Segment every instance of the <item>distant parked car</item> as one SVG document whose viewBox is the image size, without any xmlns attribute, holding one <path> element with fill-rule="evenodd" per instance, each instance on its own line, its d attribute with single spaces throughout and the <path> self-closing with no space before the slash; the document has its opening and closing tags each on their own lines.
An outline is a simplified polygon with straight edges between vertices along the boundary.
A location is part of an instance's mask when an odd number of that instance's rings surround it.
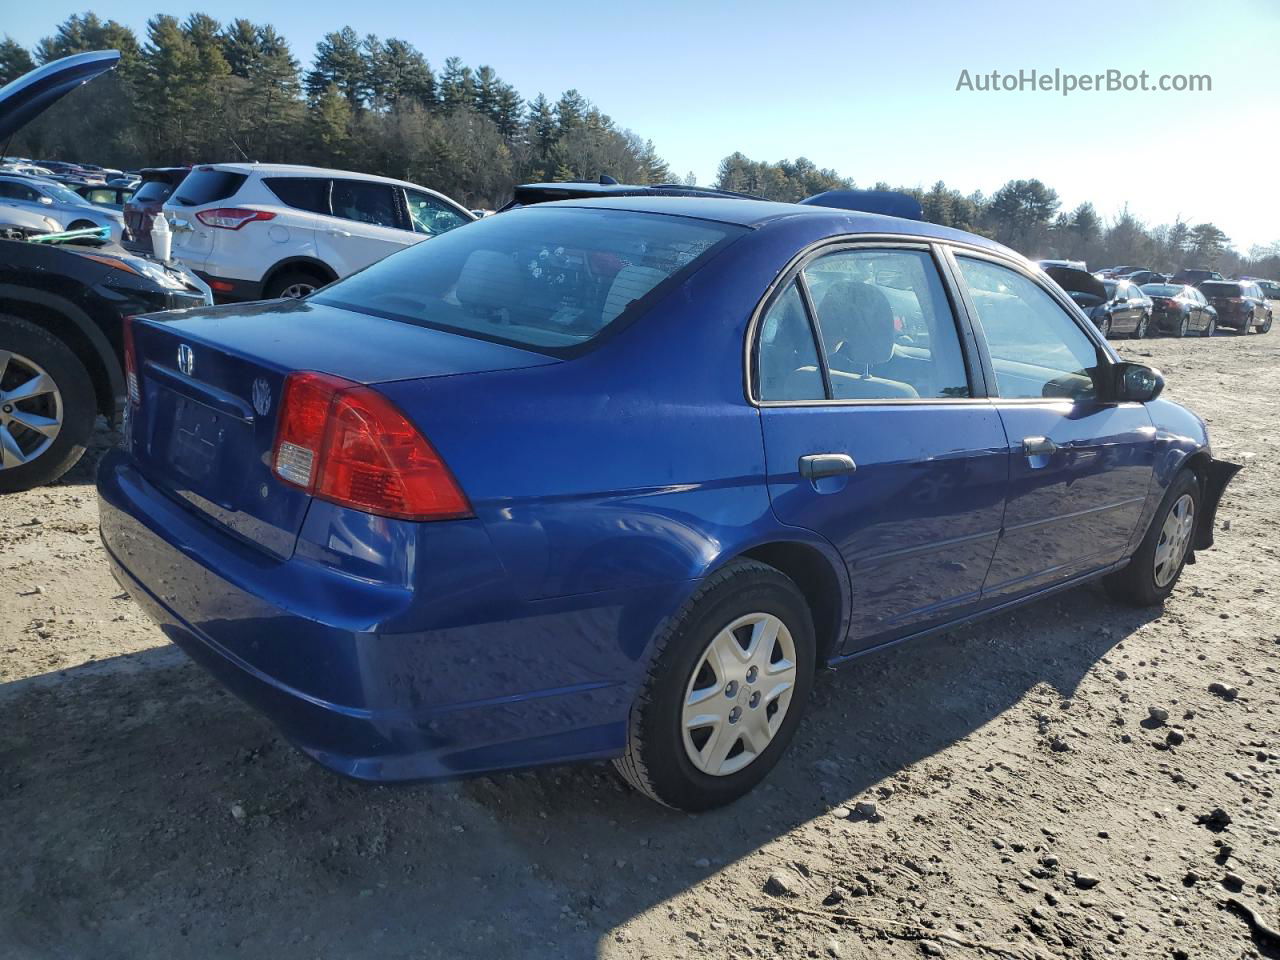
<svg viewBox="0 0 1280 960">
<path fill-rule="evenodd" d="M 1269 332 L 1272 320 L 1272 310 L 1258 284 L 1253 281 L 1204 281 L 1197 287 L 1217 310 L 1219 324 L 1232 327 L 1242 334 L 1247 334 L 1256 328 L 1261 334 Z"/>
<path fill-rule="evenodd" d="M 1280 282 L 1269 280 L 1264 280 L 1260 279 L 1255 281 L 1268 301 L 1269 300 L 1280 300 Z"/>
<path fill-rule="evenodd" d="M 1183 268 L 1174 273 L 1170 278 L 1170 283 L 1189 284 L 1195 286 L 1206 281 L 1218 281 L 1226 279 L 1219 272 L 1206 268 L 1199 268 L 1191 269 Z"/>
<path fill-rule="evenodd" d="M 1037 265 L 1043 270 L 1047 270 L 1051 267 L 1059 267 L 1083 271 L 1087 271 L 1087 265 L 1085 261 L 1080 261 L 1060 259 L 1046 259 L 1037 261 Z"/>
<path fill-rule="evenodd" d="M 140 171 L 140 183 L 133 195 L 124 205 L 123 213 L 131 247 L 150 252 L 151 248 L 150 232 L 156 216 L 160 213 L 164 202 L 191 170 L 188 166 L 149 168 Z"/>
<path fill-rule="evenodd" d="M 122 187 L 114 187 L 107 184 L 100 185 L 86 185 L 75 190 L 79 195 L 93 205 L 122 211 L 124 205 L 133 195 L 134 190 Z"/>
<path fill-rule="evenodd" d="M 1119 266 L 1104 268 L 1096 272 L 1096 275 L 1103 279 L 1112 279 L 1127 276 L 1132 273 L 1147 270 L 1150 268 L 1140 266 L 1128 265 L 1121 265 Z"/>
<path fill-rule="evenodd" d="M 1165 283 L 1169 282 L 1169 276 L 1164 274 L 1148 270 L 1140 270 L 1121 277 L 1132 283 L 1142 286 L 1152 283 Z"/>
<path fill-rule="evenodd" d="M 113 241 L 118 242 L 123 238 L 124 221 L 119 213 L 94 206 L 86 199 L 65 186 L 47 179 L 0 173 L 0 204 L 47 216 L 57 221 L 64 231 L 97 227 L 109 227 Z"/>
<path fill-rule="evenodd" d="M 1147 335 L 1152 315 L 1152 302 L 1138 285 L 1122 279 L 1102 281 L 1108 299 L 1093 308 L 1089 315 L 1106 338 L 1116 334 L 1127 334 L 1134 339 L 1142 339 Z"/>
<path fill-rule="evenodd" d="M 349 275 L 397 251 L 476 220 L 474 213 L 443 195 L 411 183 L 344 171 L 289 165 L 226 163 L 195 167 L 164 203 L 164 213 L 174 229 L 173 254 L 205 278 L 220 299 L 237 301 L 304 296 L 334 280 Z"/>
<path fill-rule="evenodd" d="M 1216 330 L 1217 312 L 1200 291 L 1189 285 L 1162 283 L 1150 283 L 1143 286 L 1142 290 L 1152 301 L 1152 318 L 1155 329 L 1179 337 L 1184 337 L 1194 332 L 1204 336 L 1212 336 Z"/>
</svg>

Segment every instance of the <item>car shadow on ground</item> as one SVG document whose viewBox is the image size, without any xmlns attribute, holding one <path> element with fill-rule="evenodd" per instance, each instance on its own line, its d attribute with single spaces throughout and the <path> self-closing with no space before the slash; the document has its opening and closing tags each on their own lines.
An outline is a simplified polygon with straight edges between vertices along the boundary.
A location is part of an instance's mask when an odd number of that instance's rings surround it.
<svg viewBox="0 0 1280 960">
<path fill-rule="evenodd" d="M 243 948 L 253 956 L 520 957 L 595 956 L 618 928 L 838 803 L 856 800 L 895 773 L 979 730 L 1045 684 L 1065 699 L 1113 646 L 1159 612 L 1113 607 L 1090 585 L 961 630 L 870 655 L 822 677 L 793 748 L 762 788 L 730 808 L 694 817 L 664 809 L 630 792 L 604 763 L 432 785 L 376 787 L 341 780 L 309 762 L 170 646 L 0 687 L 0 812 L 3 858 L 13 872 L 0 889 L 0 942 L 12 946 L 7 956 L 222 956 Z"/>
</svg>

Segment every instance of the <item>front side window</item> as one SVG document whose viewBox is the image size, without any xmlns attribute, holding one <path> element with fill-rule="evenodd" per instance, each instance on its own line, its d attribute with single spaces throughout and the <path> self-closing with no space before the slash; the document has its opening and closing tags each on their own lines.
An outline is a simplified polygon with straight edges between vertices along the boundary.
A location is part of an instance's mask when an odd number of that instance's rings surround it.
<svg viewBox="0 0 1280 960">
<path fill-rule="evenodd" d="M 405 194 L 413 232 L 429 235 L 434 235 L 446 232 L 471 221 L 460 213 L 440 200 L 420 191 L 406 190 Z"/>
<path fill-rule="evenodd" d="M 331 204 L 333 215 L 347 220 L 393 228 L 401 228 L 393 189 L 391 185 L 353 180 L 337 179 L 332 183 Z"/>
<path fill-rule="evenodd" d="M 696 269 L 719 245 L 745 233 L 745 228 L 683 217 L 604 209 L 531 206 L 474 222 L 464 230 L 452 230 L 426 243 L 416 244 L 325 288 L 312 299 L 355 311 L 535 349 L 557 355 L 569 355 L 644 303 L 659 285 L 681 273 Z M 339 207 L 335 180 L 334 207 Z"/>
<path fill-rule="evenodd" d="M 1101 363 L 1094 343 L 1051 295 L 1020 272 L 988 261 L 958 256 L 959 269 L 987 343 L 1001 398 L 1085 398 L 1094 392 L 1092 373 Z"/>
<path fill-rule="evenodd" d="M 924 250 L 859 250 L 836 252 L 817 259 L 803 270 L 823 341 L 834 399 L 930 399 L 961 398 L 971 396 L 956 323 L 931 255 Z"/>
</svg>

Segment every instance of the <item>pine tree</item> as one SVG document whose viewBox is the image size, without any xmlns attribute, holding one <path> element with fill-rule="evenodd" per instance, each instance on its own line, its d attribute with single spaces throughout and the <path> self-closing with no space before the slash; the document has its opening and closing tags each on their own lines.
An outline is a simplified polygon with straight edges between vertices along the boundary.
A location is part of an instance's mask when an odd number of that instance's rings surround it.
<svg viewBox="0 0 1280 960">
<path fill-rule="evenodd" d="M 371 85 L 378 91 L 378 96 L 388 109 L 394 110 L 414 106 L 429 110 L 437 108 L 436 85 L 435 77 L 425 57 L 412 45 L 402 40 L 392 38 L 384 42 L 375 80 Z"/>
<path fill-rule="evenodd" d="M 0 87 L 6 84 L 34 68 L 35 64 L 31 56 L 25 48 L 6 35 L 0 43 Z"/>
<path fill-rule="evenodd" d="M 317 45 L 313 68 L 306 74 L 305 87 L 308 98 L 314 101 L 327 96 L 332 87 L 346 99 L 351 110 L 357 111 L 363 107 L 366 98 L 368 74 L 362 41 L 351 27 L 345 27 L 340 31 L 327 33 Z"/>
<path fill-rule="evenodd" d="M 445 66 L 440 78 L 439 85 L 441 109 L 448 114 L 464 107 L 469 108 L 474 107 L 476 96 L 475 79 L 470 67 L 465 66 L 459 57 L 449 57 L 445 62 Z"/>
<path fill-rule="evenodd" d="M 319 165 L 343 167 L 347 162 L 352 142 L 352 128 L 354 113 L 349 98 L 335 85 L 330 86 L 314 100 L 308 116 L 309 139 L 315 160 Z"/>
</svg>

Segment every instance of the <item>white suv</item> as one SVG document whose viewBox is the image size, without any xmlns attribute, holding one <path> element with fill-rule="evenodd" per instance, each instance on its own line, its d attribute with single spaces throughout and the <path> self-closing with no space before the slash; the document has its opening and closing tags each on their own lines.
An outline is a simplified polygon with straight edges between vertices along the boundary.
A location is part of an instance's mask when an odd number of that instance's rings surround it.
<svg viewBox="0 0 1280 960">
<path fill-rule="evenodd" d="M 441 194 L 407 182 L 336 170 L 281 164 L 229 163 L 195 166 L 162 207 L 174 233 L 172 254 L 207 281 L 220 300 L 248 300 L 304 295 L 336 279 L 340 279 L 403 248 L 477 219 L 470 211 Z"/>
</svg>

